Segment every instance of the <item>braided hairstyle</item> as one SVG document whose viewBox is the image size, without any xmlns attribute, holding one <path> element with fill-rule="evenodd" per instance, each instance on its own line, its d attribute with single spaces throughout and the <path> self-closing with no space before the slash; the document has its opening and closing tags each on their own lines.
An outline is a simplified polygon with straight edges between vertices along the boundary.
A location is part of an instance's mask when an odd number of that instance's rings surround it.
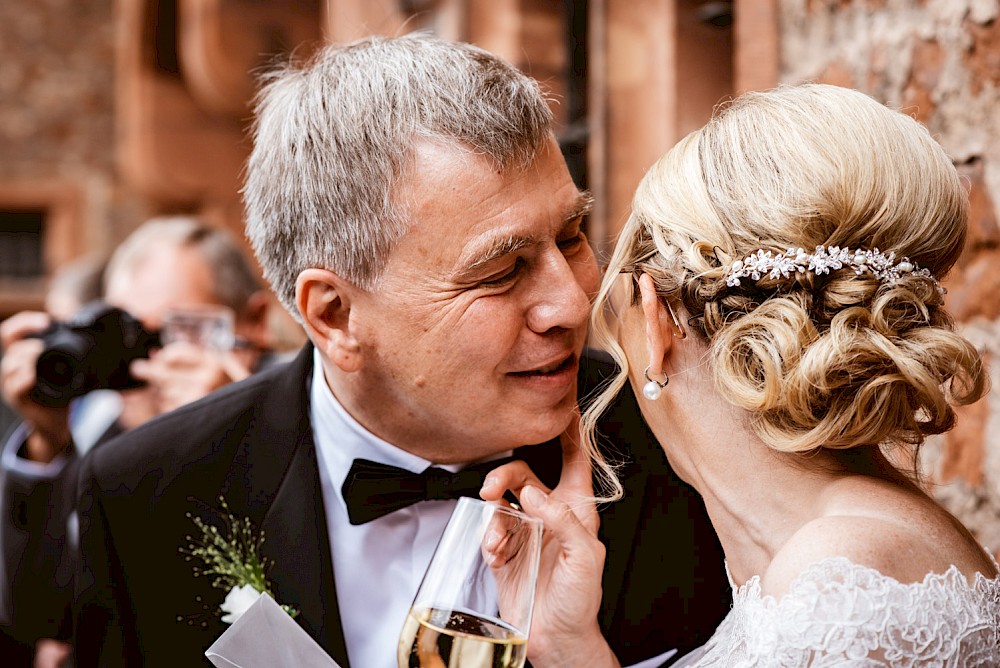
<svg viewBox="0 0 1000 668">
<path fill-rule="evenodd" d="M 882 105 L 860 92 L 828 85 L 808 84 L 746 94 L 720 110 L 704 128 L 689 135 L 654 165 L 641 182 L 633 201 L 633 214 L 620 234 L 595 311 L 594 332 L 622 366 L 623 372 L 589 410 L 584 421 L 592 444 L 595 419 L 626 380 L 628 367 L 622 350 L 612 339 L 604 306 L 618 272 L 649 273 L 662 299 L 682 303 L 690 317 L 687 326 L 707 341 L 716 388 L 725 398 L 748 413 L 753 430 L 769 446 L 782 452 L 807 453 L 822 448 L 845 451 L 865 446 L 906 445 L 914 455 L 926 436 L 947 431 L 956 421 L 952 404 L 972 403 L 986 391 L 982 363 L 976 348 L 955 332 L 936 281 L 914 271 L 891 283 L 847 266 L 824 274 L 808 271 L 727 285 L 726 271 L 734 262 L 760 250 L 781 253 L 790 248 L 812 249 L 820 245 L 896 253 L 940 278 L 955 264 L 966 237 L 967 195 L 952 162 L 923 126 L 910 117 Z"/>
</svg>

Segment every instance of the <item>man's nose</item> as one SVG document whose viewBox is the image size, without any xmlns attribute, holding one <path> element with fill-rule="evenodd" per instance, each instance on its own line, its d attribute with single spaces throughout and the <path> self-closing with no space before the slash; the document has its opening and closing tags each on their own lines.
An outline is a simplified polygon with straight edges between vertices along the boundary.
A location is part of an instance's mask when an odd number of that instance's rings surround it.
<svg viewBox="0 0 1000 668">
<path fill-rule="evenodd" d="M 582 260 L 565 258 L 560 252 L 545 262 L 544 269 L 537 278 L 534 288 L 535 293 L 533 302 L 528 312 L 527 320 L 528 328 L 537 333 L 543 333 L 558 328 L 572 330 L 586 325 L 590 314 L 590 300 L 586 288 L 581 281 L 591 274 L 597 275 L 596 265 L 593 269 L 583 266 Z"/>
</svg>

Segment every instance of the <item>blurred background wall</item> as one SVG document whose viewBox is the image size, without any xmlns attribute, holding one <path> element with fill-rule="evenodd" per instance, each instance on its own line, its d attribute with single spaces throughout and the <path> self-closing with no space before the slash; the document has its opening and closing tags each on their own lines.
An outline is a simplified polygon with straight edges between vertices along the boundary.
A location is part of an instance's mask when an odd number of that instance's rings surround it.
<svg viewBox="0 0 1000 668">
<path fill-rule="evenodd" d="M 87 253 L 105 253 L 146 218 L 159 213 L 196 212 L 241 234 L 240 173 L 250 147 L 247 135 L 255 71 L 294 56 L 303 58 L 323 43 L 422 30 L 472 42 L 500 54 L 540 80 L 552 94 L 560 140 L 575 178 L 597 198 L 588 232 L 599 251 L 606 252 L 627 215 L 630 195 L 647 167 L 684 134 L 706 122 L 716 103 L 742 91 L 809 79 L 858 88 L 924 122 L 952 156 L 969 183 L 972 206 L 970 243 L 959 267 L 947 281 L 947 301 L 962 329 L 992 359 L 1000 358 L 1000 230 L 996 224 L 1000 192 L 1000 0 L 370 0 L 6 0 L 0 4 L 0 318 L 23 308 L 39 308 L 49 276 L 67 261 Z M 995 393 L 963 411 L 957 429 L 925 447 L 925 464 L 936 494 L 996 552 L 1000 547 L 1000 398 Z"/>
</svg>

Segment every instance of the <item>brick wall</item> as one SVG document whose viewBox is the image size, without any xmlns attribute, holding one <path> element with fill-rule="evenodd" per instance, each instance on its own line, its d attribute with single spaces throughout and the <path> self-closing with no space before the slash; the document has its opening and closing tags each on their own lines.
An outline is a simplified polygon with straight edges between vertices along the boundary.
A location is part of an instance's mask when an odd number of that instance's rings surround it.
<svg viewBox="0 0 1000 668">
<path fill-rule="evenodd" d="M 0 137 L 3 141 L 4 159 L 0 165 L 3 176 L 44 174 L 49 177 L 52 168 L 72 174 L 84 166 L 108 173 L 111 167 L 106 147 L 112 135 L 112 68 L 111 0 L 78 3 L 39 0 L 33 3 L 0 3 L 0 95 L 4 103 L 0 107 Z"/>
<path fill-rule="evenodd" d="M 927 125 L 969 181 L 971 202 L 970 239 L 964 256 L 946 283 L 949 291 L 946 302 L 964 332 L 983 352 L 987 360 L 1000 359 L 1000 229 L 997 225 L 1000 185 L 1000 1 L 996 0 L 779 0 L 779 43 L 781 82 L 820 81 L 857 88 L 890 105 L 903 109 Z M 923 451 L 924 468 L 934 481 L 933 492 L 974 531 L 982 542 L 1000 555 L 1000 393 L 994 391 L 976 405 L 962 408 L 956 430 L 928 442 Z M 990 372 L 993 388 L 1000 388 L 1000 364 Z"/>
<path fill-rule="evenodd" d="M 60 258 L 107 247 L 142 214 L 138 202 L 129 198 L 117 184 L 112 151 L 115 129 L 113 0 L 88 0 L 82 3 L 63 0 L 33 0 L 29 2 L 0 2 L 0 187 L 0 206 L 4 205 L 4 191 L 15 189 L 19 199 L 36 198 L 43 204 L 56 191 L 75 191 L 76 218 L 79 222 L 75 238 L 65 241 L 73 247 L 55 255 Z"/>
</svg>

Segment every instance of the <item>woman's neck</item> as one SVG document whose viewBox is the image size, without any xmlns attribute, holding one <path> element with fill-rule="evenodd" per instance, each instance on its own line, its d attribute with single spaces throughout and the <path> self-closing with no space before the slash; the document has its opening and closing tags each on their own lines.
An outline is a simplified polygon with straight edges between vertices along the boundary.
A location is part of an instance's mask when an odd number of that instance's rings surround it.
<svg viewBox="0 0 1000 668">
<path fill-rule="evenodd" d="M 777 452 L 753 434 L 738 411 L 727 404 L 710 407 L 699 401 L 697 414 L 685 418 L 686 410 L 671 411 L 673 424 L 666 431 L 671 435 L 663 441 L 669 460 L 679 475 L 697 489 L 704 499 L 708 512 L 725 552 L 730 572 L 736 582 L 741 584 L 754 575 L 762 575 L 779 549 L 804 525 L 822 515 L 824 492 L 831 484 L 849 474 L 841 462 L 830 453 L 819 453 L 807 456 Z M 704 415 L 713 415 L 720 419 L 705 420 Z"/>
<path fill-rule="evenodd" d="M 761 444 L 746 442 L 744 446 L 749 452 L 745 457 L 735 457 L 726 465 L 703 471 L 700 491 L 724 549 L 731 574 L 739 585 L 755 575 L 763 575 L 778 552 L 803 526 L 823 515 L 823 500 L 826 489 L 845 474 L 822 467 L 807 468 L 792 459 L 797 456 L 774 451 Z M 740 478 L 734 484 L 732 477 Z"/>
</svg>

